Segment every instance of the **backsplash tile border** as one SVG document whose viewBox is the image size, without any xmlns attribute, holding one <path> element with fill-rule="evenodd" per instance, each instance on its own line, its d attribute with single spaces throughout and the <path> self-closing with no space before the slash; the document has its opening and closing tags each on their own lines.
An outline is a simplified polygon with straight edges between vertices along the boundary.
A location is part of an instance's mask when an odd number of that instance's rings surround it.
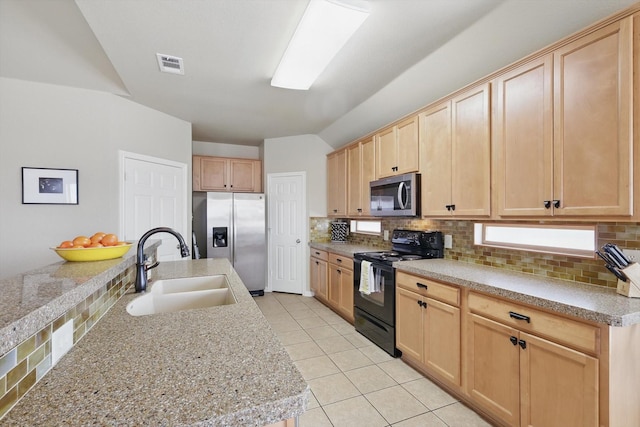
<svg viewBox="0 0 640 427">
<path fill-rule="evenodd" d="M 604 267 L 604 263 L 599 259 L 589 259 L 560 255 L 477 246 L 473 242 L 473 227 L 475 220 L 438 220 L 414 218 L 382 218 L 382 230 L 401 228 L 420 230 L 438 230 L 453 236 L 453 248 L 445 250 L 445 258 L 475 264 L 483 265 L 531 274 L 538 276 L 570 280 L 588 284 L 613 288 L 617 287 L 617 279 Z M 640 250 L 640 223 L 596 223 L 597 237 L 597 248 L 606 243 L 613 243 L 624 249 Z M 315 217 L 310 219 L 310 240 L 316 242 L 330 242 L 330 224 L 335 219 Z M 381 236 L 376 236 L 357 234 L 349 234 L 347 241 L 353 244 L 359 244 L 388 249 L 392 246 L 390 242 L 384 241 Z M 514 223 L 541 224 L 546 222 L 524 221 L 510 221 Z M 569 222 L 554 222 L 553 225 L 566 224 L 576 224 Z M 498 221 L 481 221 L 487 223 Z"/>
<path fill-rule="evenodd" d="M 0 358 L 0 366 L 3 372 L 0 376 L 0 419 L 32 388 L 40 381 L 52 367 L 51 342 L 52 333 L 58 329 L 68 321 L 73 319 L 74 333 L 73 344 L 74 346 L 125 293 L 134 286 L 135 270 L 135 265 L 129 267 L 90 295 L 84 300 L 9 351 Z"/>
</svg>

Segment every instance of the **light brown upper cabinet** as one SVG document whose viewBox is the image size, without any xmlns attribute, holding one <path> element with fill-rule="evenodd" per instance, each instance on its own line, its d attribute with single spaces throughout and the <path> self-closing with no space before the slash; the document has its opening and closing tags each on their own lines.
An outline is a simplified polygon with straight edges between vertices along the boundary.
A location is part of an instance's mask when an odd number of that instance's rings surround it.
<svg viewBox="0 0 640 427">
<path fill-rule="evenodd" d="M 632 214 L 632 78 L 633 74 L 632 57 L 632 16 L 580 38 L 556 50 L 550 54 L 519 67 L 496 79 L 496 113 L 494 125 L 497 202 L 499 216 L 615 216 Z"/>
<path fill-rule="evenodd" d="M 347 181 L 348 187 L 348 216 L 366 216 L 370 215 L 370 188 L 369 183 L 375 179 L 375 150 L 374 137 L 360 141 L 356 144 L 349 146 L 347 150 L 348 166 L 348 177 Z"/>
<path fill-rule="evenodd" d="M 236 192 L 262 192 L 262 168 L 260 160 L 229 158 L 201 156 L 193 156 L 192 168 L 193 176 L 193 191 L 213 191 Z"/>
<path fill-rule="evenodd" d="M 633 17 L 628 17 L 565 46 L 554 53 L 554 200 L 558 200 L 560 209 L 554 209 L 554 215 L 632 215 L 632 135 Z"/>
<path fill-rule="evenodd" d="M 416 116 L 403 121 L 376 134 L 375 139 L 375 173 L 377 178 L 380 178 L 418 171 L 419 167 L 419 148 L 418 125 L 418 117 Z"/>
<path fill-rule="evenodd" d="M 486 83 L 462 93 L 451 99 L 426 110 L 419 115 L 420 125 L 421 204 L 423 216 L 490 216 L 490 158 L 491 154 L 490 137 L 490 85 Z"/>
<path fill-rule="evenodd" d="M 513 215 L 551 215 L 552 209 L 545 208 L 545 201 L 553 201 L 553 97 L 552 82 L 553 78 L 552 55 L 548 55 L 524 65 L 496 79 L 494 86 L 495 105 L 494 138 L 494 145 L 496 180 L 496 193 L 498 214 L 502 216 Z"/>
<path fill-rule="evenodd" d="M 328 216 L 346 216 L 347 208 L 347 150 L 343 149 L 332 153 L 327 156 L 327 210 Z"/>
</svg>

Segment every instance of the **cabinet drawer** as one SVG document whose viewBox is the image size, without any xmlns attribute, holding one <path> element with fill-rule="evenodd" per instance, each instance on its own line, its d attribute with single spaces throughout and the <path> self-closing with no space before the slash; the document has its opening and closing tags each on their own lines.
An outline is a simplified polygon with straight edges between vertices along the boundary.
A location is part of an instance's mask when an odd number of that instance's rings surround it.
<svg viewBox="0 0 640 427">
<path fill-rule="evenodd" d="M 323 250 L 311 248 L 310 256 L 321 260 L 328 261 L 328 252 Z"/>
<path fill-rule="evenodd" d="M 333 253 L 329 253 L 329 262 L 333 264 L 341 266 L 347 269 L 353 270 L 353 259 L 342 255 L 340 255 Z"/>
<path fill-rule="evenodd" d="M 426 296 L 452 305 L 459 306 L 460 302 L 460 290 L 456 287 L 440 283 L 418 276 L 416 276 L 399 271 L 396 271 L 396 285 L 424 296 Z"/>
<path fill-rule="evenodd" d="M 512 302 L 470 292 L 468 298 L 468 306 L 470 311 L 495 320 L 523 331 L 546 337 L 558 343 L 564 344 L 576 349 L 598 355 L 599 351 L 599 328 L 595 326 L 586 324 Z"/>
</svg>

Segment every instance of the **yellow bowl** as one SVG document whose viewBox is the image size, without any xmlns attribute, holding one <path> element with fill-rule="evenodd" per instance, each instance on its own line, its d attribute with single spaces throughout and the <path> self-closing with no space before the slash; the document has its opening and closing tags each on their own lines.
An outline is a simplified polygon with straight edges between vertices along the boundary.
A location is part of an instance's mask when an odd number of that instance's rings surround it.
<svg viewBox="0 0 640 427">
<path fill-rule="evenodd" d="M 86 248 L 60 248 L 52 247 L 51 249 L 55 251 L 59 256 L 68 261 L 96 261 L 114 259 L 124 256 L 128 252 L 132 245 L 132 243 L 126 242 L 128 244 L 108 247 Z"/>
</svg>

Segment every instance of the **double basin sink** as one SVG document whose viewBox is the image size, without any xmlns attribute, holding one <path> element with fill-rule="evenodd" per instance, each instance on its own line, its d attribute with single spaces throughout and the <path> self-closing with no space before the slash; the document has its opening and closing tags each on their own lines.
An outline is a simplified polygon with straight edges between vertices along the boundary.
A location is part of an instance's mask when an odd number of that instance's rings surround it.
<svg viewBox="0 0 640 427">
<path fill-rule="evenodd" d="M 126 308 L 127 312 L 133 316 L 140 316 L 202 308 L 233 304 L 237 302 L 229 286 L 225 275 L 195 277 L 160 280 L 155 281 L 147 293 L 130 301 Z"/>
</svg>

